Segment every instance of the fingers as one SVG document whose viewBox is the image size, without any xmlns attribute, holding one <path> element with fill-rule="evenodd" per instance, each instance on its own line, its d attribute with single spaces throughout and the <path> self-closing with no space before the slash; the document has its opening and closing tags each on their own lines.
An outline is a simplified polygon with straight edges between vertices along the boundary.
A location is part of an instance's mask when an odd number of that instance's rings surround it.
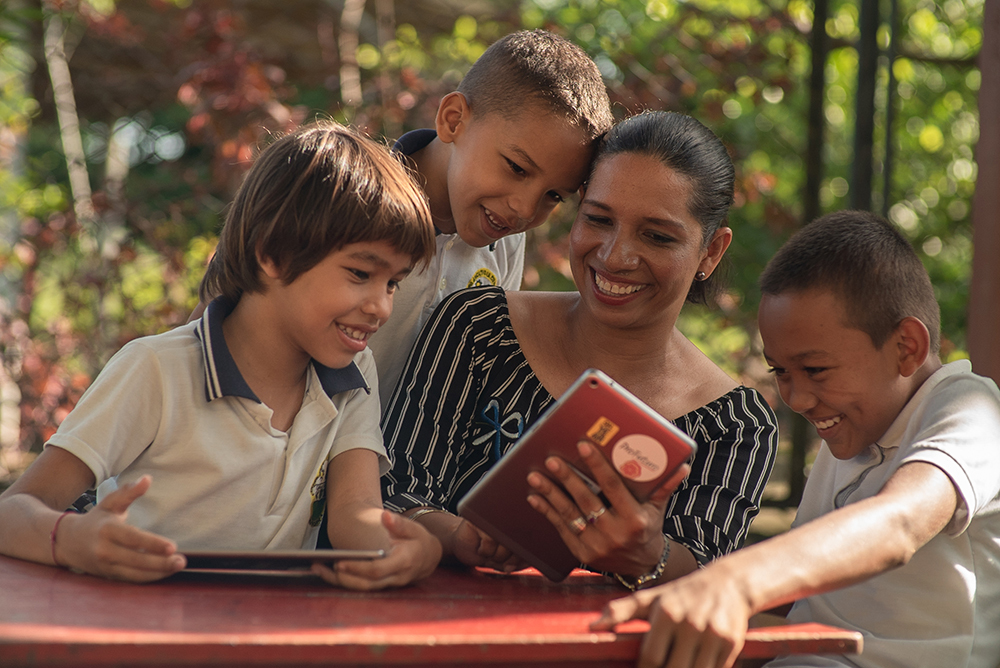
<svg viewBox="0 0 1000 668">
<path fill-rule="evenodd" d="M 604 630 L 610 630 L 618 624 L 635 619 L 645 619 L 648 612 L 650 597 L 649 592 L 638 592 L 632 595 L 609 602 L 605 607 L 600 618 L 591 623 L 590 628 L 595 631 Z"/>
<path fill-rule="evenodd" d="M 657 488 L 649 497 L 648 502 L 659 507 L 665 508 L 667 501 L 681 483 L 690 474 L 691 466 L 686 463 L 681 465 L 675 473 Z"/>
<path fill-rule="evenodd" d="M 591 472 L 594 479 L 609 502 L 617 509 L 625 511 L 633 508 L 637 509 L 639 505 L 632 494 L 625 485 L 621 477 L 604 456 L 588 442 L 580 441 L 577 445 L 577 450 Z"/>
<path fill-rule="evenodd" d="M 137 499 L 147 492 L 151 484 L 151 476 L 145 475 L 136 481 L 125 485 L 108 494 L 96 507 L 108 512 L 118 514 L 126 513 L 130 505 Z"/>
</svg>

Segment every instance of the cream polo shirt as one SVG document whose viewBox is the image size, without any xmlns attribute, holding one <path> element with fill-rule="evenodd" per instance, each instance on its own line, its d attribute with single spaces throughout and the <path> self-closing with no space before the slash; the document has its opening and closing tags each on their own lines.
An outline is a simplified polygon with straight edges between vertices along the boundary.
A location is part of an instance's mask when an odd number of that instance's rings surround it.
<svg viewBox="0 0 1000 668">
<path fill-rule="evenodd" d="M 133 482 L 145 474 L 153 475 L 151 489 L 131 505 L 128 520 L 131 524 L 175 540 L 182 549 L 311 549 L 315 546 L 325 504 L 327 463 L 339 453 L 359 447 L 377 452 L 383 473 L 388 466 L 378 426 L 379 404 L 364 378 L 375 378 L 374 360 L 366 349 L 344 369 L 331 369 L 312 362 L 301 407 L 287 433 L 270 427 L 271 410 L 256 397 L 239 372 L 222 335 L 222 322 L 235 305 L 222 297 L 211 303 L 200 321 L 127 343 L 110 361 L 46 445 L 65 449 L 81 459 L 93 472 L 98 484 L 116 477 L 118 485 Z"/>
<path fill-rule="evenodd" d="M 498 286 L 510 291 L 520 289 L 525 253 L 525 235 L 521 233 L 501 238 L 492 249 L 471 247 L 456 234 L 439 234 L 436 238 L 436 251 L 434 257 L 426 268 L 409 276 L 402 281 L 394 296 L 393 311 L 385 326 L 381 327 L 369 340 L 369 347 L 374 354 L 377 364 L 382 408 L 387 406 L 414 344 L 424 324 L 443 299 L 457 290 L 474 287 Z"/>
<path fill-rule="evenodd" d="M 797 601 L 788 618 L 795 622 L 812 621 L 863 632 L 864 650 L 858 656 L 793 656 L 767 664 L 771 666 L 859 666 L 869 668 L 996 668 L 1000 661 L 1000 393 L 992 380 L 973 374 L 968 360 L 946 364 L 923 383 L 882 438 L 870 450 L 847 461 L 836 460 L 823 444 L 813 467 L 793 526 L 797 526 L 851 503 L 874 496 L 902 464 L 918 461 L 934 464 L 951 478 L 959 498 L 958 508 L 947 528 L 917 551 L 905 566 L 885 572 L 862 583 Z"/>
</svg>

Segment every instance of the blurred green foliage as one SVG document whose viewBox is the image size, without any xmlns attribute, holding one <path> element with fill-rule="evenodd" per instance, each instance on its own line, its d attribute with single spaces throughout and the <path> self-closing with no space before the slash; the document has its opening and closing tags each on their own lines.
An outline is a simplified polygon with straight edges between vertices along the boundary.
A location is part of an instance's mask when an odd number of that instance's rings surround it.
<svg viewBox="0 0 1000 668">
<path fill-rule="evenodd" d="M 42 50 L 37 42 L 44 16 L 34 3 L 5 2 L 0 7 L 0 335 L 5 369 L 22 390 L 20 449 L 37 449 L 114 350 L 129 339 L 182 324 L 197 301 L 196 288 L 229 199 L 262 139 L 319 114 L 354 123 L 390 140 L 409 129 L 431 126 L 438 99 L 457 85 L 468 66 L 498 37 L 515 29 L 540 27 L 557 32 L 580 44 L 600 66 L 618 117 L 649 108 L 680 111 L 697 117 L 724 139 L 738 168 L 737 197 L 729 219 L 736 236 L 729 255 L 730 288 L 714 308 L 687 307 L 679 325 L 720 365 L 748 382 L 763 382 L 754 326 L 757 276 L 775 249 L 802 223 L 812 3 L 802 0 L 529 0 L 486 3 L 481 14 L 439 14 L 419 2 L 397 3 L 391 37 L 379 44 L 375 15 L 364 15 L 355 55 L 364 99 L 348 106 L 342 99 L 336 46 L 342 2 L 310 0 L 235 5 L 224 0 L 83 2 L 66 15 L 73 76 L 99 228 L 113 238 L 102 254 L 76 220 Z M 942 306 L 946 356 L 963 355 L 971 260 L 970 203 L 976 176 L 978 70 L 973 59 L 981 46 L 982 0 L 898 0 L 893 89 L 889 91 L 888 59 L 879 61 L 873 210 L 884 211 L 908 234 L 931 273 Z M 845 207 L 849 201 L 857 65 L 858 9 L 856 1 L 832 0 L 826 27 L 832 48 L 825 72 L 825 141 L 821 203 L 824 212 Z M 570 289 L 566 236 L 575 208 L 565 204 L 548 223 L 530 234 L 526 289 Z M 125 146 L 128 165 L 122 196 L 108 187 L 109 146 Z M 884 159 L 888 145 L 894 165 L 887 186 Z M 891 135 L 886 133 L 886 108 L 896 109 Z M 880 48 L 889 48 L 888 24 L 879 32 Z"/>
</svg>

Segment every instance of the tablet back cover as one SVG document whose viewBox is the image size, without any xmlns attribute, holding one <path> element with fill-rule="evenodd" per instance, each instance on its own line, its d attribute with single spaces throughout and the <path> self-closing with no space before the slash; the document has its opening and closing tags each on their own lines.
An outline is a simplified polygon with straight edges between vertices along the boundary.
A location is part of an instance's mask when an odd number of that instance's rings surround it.
<svg viewBox="0 0 1000 668">
<path fill-rule="evenodd" d="M 642 502 L 694 453 L 696 446 L 690 438 L 602 372 L 592 369 L 584 373 L 549 411 L 544 414 L 458 504 L 459 514 L 490 535 L 551 580 L 561 581 L 579 564 L 548 519 L 528 505 L 527 496 L 533 491 L 526 481 L 529 471 L 538 471 L 545 476 L 544 460 L 552 455 L 560 456 L 584 474 L 589 472 L 577 453 L 577 441 L 585 440 L 593 444 L 613 466 L 636 498 Z"/>
</svg>

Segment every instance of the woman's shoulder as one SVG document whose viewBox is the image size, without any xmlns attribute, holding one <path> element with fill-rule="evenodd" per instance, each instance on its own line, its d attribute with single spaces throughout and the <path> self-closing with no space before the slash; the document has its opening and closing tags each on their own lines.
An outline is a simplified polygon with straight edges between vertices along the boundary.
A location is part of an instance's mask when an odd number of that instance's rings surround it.
<svg viewBox="0 0 1000 668">
<path fill-rule="evenodd" d="M 731 425 L 735 423 L 762 426 L 776 426 L 776 417 L 771 407 L 761 393 L 754 388 L 743 385 L 739 385 L 720 396 L 680 417 L 677 421 L 696 422 L 704 423 L 708 419 L 720 425 Z"/>
</svg>

